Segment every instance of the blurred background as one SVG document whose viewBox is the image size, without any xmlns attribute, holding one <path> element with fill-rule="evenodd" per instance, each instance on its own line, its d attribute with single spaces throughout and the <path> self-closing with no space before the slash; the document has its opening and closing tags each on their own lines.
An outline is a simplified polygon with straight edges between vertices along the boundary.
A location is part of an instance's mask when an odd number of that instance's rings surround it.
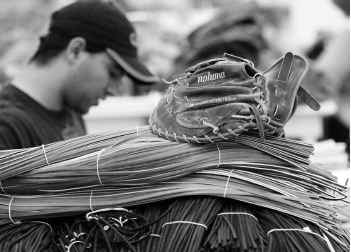
<svg viewBox="0 0 351 252">
<path fill-rule="evenodd" d="M 285 52 L 289 51 L 306 56 L 310 63 L 310 69 L 303 84 L 322 104 L 321 110 L 317 112 L 310 110 L 304 105 L 299 105 L 294 116 L 286 127 L 286 136 L 314 143 L 316 147 L 315 161 L 333 168 L 335 173 L 341 172 L 340 179 L 345 182 L 348 175 L 342 172 L 349 166 L 349 153 L 348 144 L 344 136 L 339 139 L 332 135 L 340 130 L 333 124 L 335 120 L 348 130 L 349 126 L 350 66 L 349 59 L 350 54 L 349 29 L 349 0 L 259 0 L 255 1 L 243 0 L 184 0 L 172 1 L 150 0 L 110 0 L 124 10 L 137 29 L 139 50 L 142 61 L 156 74 L 168 80 L 180 73 L 188 66 L 206 58 L 220 55 L 227 52 L 253 60 L 257 69 L 264 70 Z M 70 0 L 21 0 L 21 1 L 0 1 L 0 83 L 11 81 L 11 77 L 26 62 L 38 45 L 38 38 L 45 33 L 51 11 L 74 1 Z M 167 87 L 159 83 L 148 89 L 139 87 L 126 78 L 120 96 L 107 99 L 92 109 L 85 117 L 89 133 L 130 128 L 147 124 L 147 118 Z"/>
</svg>

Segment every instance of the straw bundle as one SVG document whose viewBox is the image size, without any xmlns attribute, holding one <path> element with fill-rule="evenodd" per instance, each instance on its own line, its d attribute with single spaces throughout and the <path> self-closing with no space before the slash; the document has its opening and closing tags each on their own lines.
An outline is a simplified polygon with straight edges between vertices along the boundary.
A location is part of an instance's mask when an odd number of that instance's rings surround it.
<svg viewBox="0 0 351 252">
<path fill-rule="evenodd" d="M 204 243 L 205 248 L 209 251 L 246 251 L 251 252 L 264 250 L 266 243 L 265 234 L 260 225 L 258 218 L 256 217 L 252 207 L 238 202 L 225 202 L 223 205 L 223 210 L 219 213 L 217 215 L 213 225 Z"/>
<path fill-rule="evenodd" d="M 285 251 L 327 251 L 331 251 L 329 243 L 333 243 L 333 246 L 336 251 L 343 251 L 339 244 L 329 240 L 318 227 L 313 225 L 301 219 L 293 218 L 289 215 L 268 211 L 263 209 L 255 215 L 260 219 L 261 226 L 267 235 L 269 241 L 268 244 L 268 251 L 281 251 L 282 249 Z M 344 242 L 348 242 L 345 239 Z"/>
<path fill-rule="evenodd" d="M 137 133 L 129 131 L 124 133 L 88 136 L 84 145 L 83 137 L 66 141 L 51 144 L 46 147 L 39 147 L 21 150 L 6 151 L 6 155 L 0 156 L 0 174 L 1 188 L 5 194 L 28 194 L 43 193 L 53 191 L 57 192 L 73 188 L 80 188 L 98 185 L 131 186 L 150 184 L 168 180 L 172 178 L 181 177 L 200 170 L 221 166 L 249 165 L 255 163 L 254 167 L 258 163 L 271 170 L 269 166 L 279 166 L 287 170 L 291 167 L 290 174 L 306 171 L 313 181 L 319 182 L 323 180 L 329 184 L 330 176 L 310 171 L 308 158 L 313 150 L 312 146 L 287 139 L 269 139 L 263 140 L 259 138 L 244 136 L 235 138 L 235 142 L 227 142 L 196 146 L 183 143 L 172 142 L 153 136 L 149 129 L 145 127 Z M 92 141 L 93 137 L 97 138 L 96 142 Z"/>
<path fill-rule="evenodd" d="M 6 150 L 0 150 L 0 179 L 3 180 L 47 165 L 72 159 L 94 152 L 98 151 L 114 144 L 120 144 L 126 141 L 137 137 L 136 130 L 124 130 L 126 131 L 110 132 L 102 134 L 93 134 L 48 144 L 36 147 L 22 149 Z M 150 132 L 146 126 L 138 130 L 140 133 L 145 132 Z"/>
<path fill-rule="evenodd" d="M 53 233 L 50 226 L 46 223 L 38 221 L 33 221 L 29 222 L 25 222 L 20 225 L 13 224 L 9 224 L 0 226 L 1 233 L 0 236 L 0 251 L 50 251 L 54 245 L 53 241 Z"/>
<path fill-rule="evenodd" d="M 203 197 L 197 198 L 196 197 L 189 199 L 179 199 L 174 201 L 170 206 L 170 211 L 164 223 L 162 224 L 161 229 L 157 252 L 168 251 L 200 251 L 202 241 L 206 232 L 209 228 L 213 215 L 219 212 L 222 205 L 218 203 L 219 199 L 215 199 L 208 197 Z"/>
<path fill-rule="evenodd" d="M 6 193 L 17 194 L 31 194 L 48 192 L 51 190 L 60 191 L 79 187 L 79 188 L 97 185 L 131 186 L 148 185 L 184 176 L 207 168 L 216 167 L 220 164 L 233 164 L 239 160 L 244 163 L 251 163 L 251 159 L 259 163 L 270 164 L 283 165 L 284 162 L 260 152 L 235 143 L 224 143 L 199 146 L 194 146 L 186 144 L 179 144 L 158 138 L 154 137 L 144 137 L 138 139 L 129 141 L 123 144 L 114 146 L 107 148 L 100 152 L 94 152 L 77 158 L 56 163 L 41 167 L 21 175 L 11 178 L 2 181 L 2 187 Z M 220 148 L 220 158 L 219 152 L 218 148 Z M 246 155 L 249 151 L 250 155 Z"/>
<path fill-rule="evenodd" d="M 276 210 L 314 223 L 329 230 L 336 230 L 337 219 L 334 215 L 338 213 L 337 209 L 330 205 L 327 200 L 321 198 L 317 198 L 315 193 L 302 190 L 298 186 L 280 181 L 253 176 L 250 178 L 247 172 L 237 172 L 237 176 L 228 170 L 209 170 L 175 180 L 158 184 L 146 186 L 119 188 L 96 188 L 93 190 L 77 190 L 64 193 L 60 193 L 43 195 L 32 195 L 0 196 L 0 214 L 1 222 L 10 222 L 9 213 L 12 219 L 17 220 L 29 219 L 41 217 L 48 217 L 70 215 L 81 212 L 86 212 L 92 209 L 98 209 L 108 207 L 122 206 L 127 207 L 161 201 L 167 199 L 191 195 L 208 195 L 233 199 Z M 284 187 L 277 187 L 277 182 L 282 183 Z"/>
<path fill-rule="evenodd" d="M 147 126 L 137 130 L 88 136 L 28 149 L 4 151 L 0 153 L 0 171 L 1 189 L 5 193 L 0 196 L 0 223 L 5 230 L 10 222 L 40 220 L 50 222 L 58 237 L 74 237 L 68 240 L 53 238 L 57 251 L 63 251 L 69 247 L 72 251 L 102 249 L 96 244 L 104 244 L 106 251 L 244 251 L 258 251 L 269 248 L 269 251 L 279 251 L 281 244 L 276 241 L 292 241 L 303 240 L 304 248 L 315 246 L 322 249 L 331 246 L 324 243 L 327 239 L 338 252 L 348 247 L 348 234 L 338 226 L 347 217 L 341 215 L 340 207 L 346 208 L 346 188 L 336 183 L 335 178 L 309 164 L 309 157 L 313 151 L 312 146 L 301 142 L 282 138 L 261 139 L 255 136 L 239 136 L 232 141 L 200 145 L 193 145 L 172 142 L 153 136 Z M 323 237 L 316 246 L 311 242 L 314 235 L 294 231 L 294 235 L 279 239 L 281 234 L 269 231 L 275 228 L 292 228 L 291 223 L 267 228 L 264 216 L 276 212 L 300 221 Z M 111 213 L 100 213 L 92 223 L 79 216 L 68 221 L 67 216 L 78 216 L 102 208 L 112 208 Z M 135 216 L 121 214 L 116 208 L 134 208 Z M 125 218 L 130 226 L 124 226 L 116 222 L 117 216 Z M 41 235 L 46 237 L 47 230 L 35 224 Z M 53 217 L 64 217 L 63 229 Z M 242 212 L 245 216 L 220 214 L 229 212 Z M 82 239 L 71 234 L 87 233 Z M 270 209 L 262 216 L 258 214 L 263 209 Z M 277 219 L 284 217 L 271 215 Z M 0 239 L 0 244 L 8 244 Z M 331 200 L 339 202 L 337 206 Z M 306 226 L 298 225 L 300 229 Z"/>
</svg>

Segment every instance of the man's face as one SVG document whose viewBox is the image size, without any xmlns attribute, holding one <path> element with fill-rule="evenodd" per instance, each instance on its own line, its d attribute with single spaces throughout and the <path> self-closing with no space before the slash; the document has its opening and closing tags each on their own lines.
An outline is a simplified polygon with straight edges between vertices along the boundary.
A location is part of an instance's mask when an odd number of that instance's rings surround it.
<svg viewBox="0 0 351 252">
<path fill-rule="evenodd" d="M 70 107 L 80 113 L 84 114 L 88 112 L 90 107 L 98 104 L 100 99 L 104 99 L 110 95 L 116 95 L 116 90 L 125 72 L 112 60 L 106 52 L 96 53 L 81 52 L 82 54 L 80 59 L 72 67 L 63 92 L 63 97 L 65 105 Z"/>
</svg>

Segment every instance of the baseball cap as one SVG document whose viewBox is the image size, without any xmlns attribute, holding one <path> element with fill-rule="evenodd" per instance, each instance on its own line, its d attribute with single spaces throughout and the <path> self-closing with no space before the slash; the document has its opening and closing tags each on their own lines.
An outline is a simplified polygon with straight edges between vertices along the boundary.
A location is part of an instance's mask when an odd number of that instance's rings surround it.
<svg viewBox="0 0 351 252">
<path fill-rule="evenodd" d="M 51 16 L 51 20 L 49 29 L 49 33 L 60 34 L 60 36 L 65 36 L 71 38 L 78 36 L 85 38 L 90 46 L 96 48 L 106 51 L 123 69 L 129 76 L 144 84 L 151 84 L 160 80 L 154 75 L 139 61 L 137 52 L 136 39 L 136 33 L 133 26 L 122 11 L 117 8 L 114 4 L 95 0 L 84 1 L 78 1 L 68 5 L 54 12 Z"/>
</svg>

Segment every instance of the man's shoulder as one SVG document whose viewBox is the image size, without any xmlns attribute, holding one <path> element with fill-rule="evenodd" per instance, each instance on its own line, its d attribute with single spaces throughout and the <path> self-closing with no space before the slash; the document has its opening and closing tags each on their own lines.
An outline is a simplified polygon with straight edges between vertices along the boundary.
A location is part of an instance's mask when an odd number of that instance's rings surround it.
<svg viewBox="0 0 351 252">
<path fill-rule="evenodd" d="M 9 85 L 0 90 L 0 117 L 4 117 L 9 120 L 14 120 L 21 121 L 28 125 L 28 123 L 34 120 L 37 121 L 37 116 L 35 115 L 41 114 L 42 108 L 28 95 L 14 86 Z"/>
<path fill-rule="evenodd" d="M 25 110 L 24 110 L 19 107 L 9 105 L 5 105 L 0 103 L 0 125 L 12 128 L 27 128 L 31 127 L 30 119 L 30 115 L 27 114 Z"/>
<path fill-rule="evenodd" d="M 38 130 L 33 119 L 33 113 L 32 106 L 26 97 L 24 93 L 20 92 L 16 87 L 11 85 L 8 85 L 0 89 L 0 125 L 3 130 L 1 131 L 10 131 L 16 136 L 24 139 L 28 137 L 31 138 L 37 134 Z"/>
<path fill-rule="evenodd" d="M 7 84 L 9 85 L 5 85 L 0 88 L 0 109 L 15 108 L 13 107 L 24 109 L 28 106 L 27 102 L 25 102 L 29 99 L 25 99 L 26 94 L 22 92 L 14 86 L 11 84 Z"/>
<path fill-rule="evenodd" d="M 9 85 L 2 87 L 0 90 L 0 119 L 15 120 L 28 117 L 28 111 L 26 111 L 30 104 L 26 104 L 25 100 L 21 99 L 21 95 L 17 92 L 16 88 L 10 85 Z"/>
<path fill-rule="evenodd" d="M 9 106 L 4 107 L 0 107 L 0 149 L 13 148 L 22 148 L 31 146 L 39 143 L 39 139 L 37 135 L 37 131 L 34 126 L 29 119 L 27 114 L 24 111 L 17 107 Z"/>
</svg>

